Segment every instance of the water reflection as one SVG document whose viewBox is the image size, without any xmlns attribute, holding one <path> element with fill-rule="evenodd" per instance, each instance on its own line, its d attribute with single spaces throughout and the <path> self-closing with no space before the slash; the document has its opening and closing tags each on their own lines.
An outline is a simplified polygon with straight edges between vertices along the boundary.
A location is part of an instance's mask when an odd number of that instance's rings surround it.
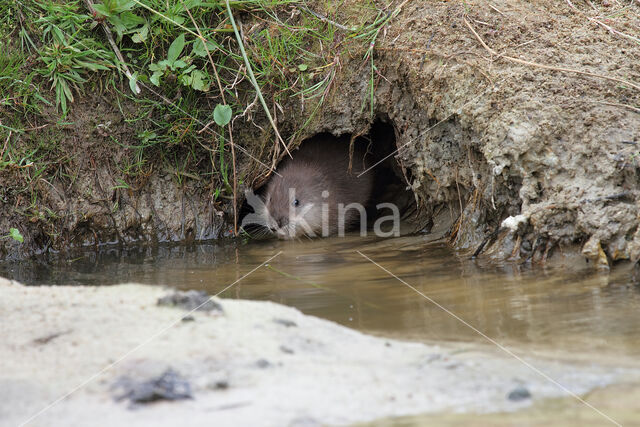
<svg viewBox="0 0 640 427">
<path fill-rule="evenodd" d="M 131 282 L 167 285 L 185 289 L 202 289 L 215 294 L 278 252 L 282 254 L 225 292 L 224 297 L 270 300 L 296 307 L 306 313 L 326 318 L 364 331 L 421 340 L 482 341 L 476 333 L 358 254 L 359 250 L 419 290 L 491 337 L 507 344 L 579 353 L 589 360 L 594 355 L 640 356 L 640 292 L 630 282 L 629 272 L 621 268 L 608 275 L 594 273 L 573 262 L 546 268 L 513 265 L 489 266 L 457 255 L 444 244 L 427 243 L 423 235 L 384 240 L 354 236 L 301 242 L 266 241 L 245 243 L 235 242 L 219 242 L 188 247 L 180 246 L 122 250 L 114 249 L 12 264 L 0 264 L 0 275 L 31 284 L 76 284 L 89 285 Z"/>
</svg>

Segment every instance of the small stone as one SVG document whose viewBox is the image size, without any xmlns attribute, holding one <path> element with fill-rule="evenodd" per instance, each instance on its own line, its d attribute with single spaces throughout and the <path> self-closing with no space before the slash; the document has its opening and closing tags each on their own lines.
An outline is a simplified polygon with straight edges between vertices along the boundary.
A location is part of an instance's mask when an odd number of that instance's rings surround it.
<svg viewBox="0 0 640 427">
<path fill-rule="evenodd" d="M 507 396 L 508 400 L 513 401 L 515 402 L 524 400 L 529 399 L 531 398 L 531 394 L 529 390 L 523 386 L 519 386 L 509 392 Z"/>
<path fill-rule="evenodd" d="M 283 353 L 289 354 L 293 354 L 294 352 L 293 350 L 281 344 L 280 349 Z"/>
<path fill-rule="evenodd" d="M 117 381 L 116 386 L 125 390 L 122 394 L 116 397 L 116 400 L 128 399 L 133 404 L 143 404 L 163 400 L 176 400 L 192 398 L 190 383 L 177 372 L 171 369 L 168 369 L 159 376 L 145 381 L 134 381 L 127 378 L 123 378 Z"/>
<path fill-rule="evenodd" d="M 211 300 L 209 295 L 203 291 L 189 290 L 191 291 L 177 291 L 171 294 L 165 296 L 158 299 L 157 305 L 162 306 L 178 307 L 188 311 L 196 310 L 209 312 L 214 311 L 222 312 L 223 310 L 220 304 Z"/>
<path fill-rule="evenodd" d="M 33 340 L 34 345 L 35 344 L 42 345 L 46 344 L 55 339 L 63 335 L 68 334 L 72 331 L 69 330 L 67 331 L 62 331 L 49 334 Z"/>
<path fill-rule="evenodd" d="M 229 382 L 226 380 L 219 380 L 215 382 L 214 381 L 213 388 L 216 389 L 221 390 L 229 388 Z"/>
<path fill-rule="evenodd" d="M 216 371 L 218 372 L 213 372 L 209 374 L 206 384 L 206 388 L 210 390 L 227 390 L 230 386 L 229 374 L 225 371 Z"/>
<path fill-rule="evenodd" d="M 275 323 L 280 324 L 286 327 L 297 327 L 297 324 L 293 321 L 287 319 L 275 318 L 273 320 Z"/>
<path fill-rule="evenodd" d="M 259 368 L 263 369 L 267 368 L 271 366 L 271 364 L 268 360 L 264 359 L 260 359 L 256 362 L 256 366 Z"/>
</svg>

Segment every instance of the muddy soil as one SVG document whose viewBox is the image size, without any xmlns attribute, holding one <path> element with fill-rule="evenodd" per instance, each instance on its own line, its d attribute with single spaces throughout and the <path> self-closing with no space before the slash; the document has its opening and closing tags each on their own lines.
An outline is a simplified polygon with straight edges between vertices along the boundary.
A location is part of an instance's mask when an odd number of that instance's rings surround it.
<svg viewBox="0 0 640 427">
<path fill-rule="evenodd" d="M 56 112 L 51 110 L 50 121 L 37 124 L 43 128 L 41 138 L 51 138 L 57 149 L 48 153 L 49 157 L 59 158 L 58 166 L 49 166 L 38 180 L 37 164 L 30 168 L 10 168 L 0 171 L 0 181 L 4 184 L 0 190 L 0 229 L 6 230 L 17 225 L 26 240 L 24 244 L 8 239 L 1 241 L 0 254 L 10 259 L 50 250 L 57 251 L 72 247 L 97 247 L 104 244 L 152 243 L 214 239 L 227 235 L 222 204 L 214 200 L 209 182 L 185 178 L 158 155 L 151 153 L 152 161 L 144 167 L 145 171 L 131 178 L 121 167 L 136 156 L 137 133 L 141 127 L 127 122 L 137 107 L 131 103 L 122 105 L 119 99 L 107 93 L 102 93 L 83 98 L 77 101 L 67 120 L 72 125 L 58 126 Z M 175 153 L 180 156 L 188 156 L 189 148 Z M 168 149 L 163 155 L 173 155 Z"/>
<path fill-rule="evenodd" d="M 366 134 L 377 121 L 394 126 L 399 153 L 396 159 L 416 197 L 418 208 L 416 222 L 429 228 L 446 227 L 454 247 L 475 251 L 484 241 L 483 256 L 541 261 L 560 251 L 579 251 L 601 269 L 617 261 L 640 257 L 640 233 L 638 229 L 639 184 L 637 156 L 640 139 L 640 45 L 635 40 L 640 32 L 640 4 L 572 2 L 497 0 L 489 2 L 395 2 L 388 11 L 401 6 L 400 13 L 381 30 L 374 49 L 374 106 L 368 105 L 371 65 L 361 52 L 344 52 L 331 89 L 320 110 L 306 128 L 289 142 L 291 149 L 305 137 L 321 132 Z M 55 221 L 18 222 L 28 244 L 2 240 L 4 256 L 26 255 L 49 247 L 60 249 L 70 244 L 215 238 L 229 232 L 231 205 L 214 205 L 207 185 L 196 180 L 178 184 L 167 171 L 154 170 L 140 186 L 126 191 L 112 190 L 119 183 L 108 162 L 119 153 L 108 152 L 103 163 L 93 164 L 90 157 L 78 165 L 79 176 L 72 184 L 42 183 L 42 204 L 57 215 Z M 237 141 L 255 157 L 268 164 L 281 154 L 270 133 L 258 131 L 269 127 L 258 110 L 249 122 L 236 121 Z M 314 110 L 291 97 L 276 116 L 282 135 L 292 137 Z M 267 170 L 240 152 L 237 166 L 247 186 L 264 179 Z M 17 203 L 4 188 L 0 229 L 7 229 L 22 218 L 11 213 Z M 93 111 L 95 123 L 104 123 L 119 110 L 106 105 Z M 81 123 L 60 136 L 64 142 L 85 140 Z M 125 133 L 128 123 L 114 117 L 111 125 Z M 324 13 L 325 2 L 310 2 L 309 8 Z M 71 150 L 88 152 L 81 144 L 68 144 Z M 330 17 L 341 23 L 340 10 Z M 344 12 L 356 3 L 343 2 Z M 55 224 L 55 233 L 44 228 Z"/>
</svg>

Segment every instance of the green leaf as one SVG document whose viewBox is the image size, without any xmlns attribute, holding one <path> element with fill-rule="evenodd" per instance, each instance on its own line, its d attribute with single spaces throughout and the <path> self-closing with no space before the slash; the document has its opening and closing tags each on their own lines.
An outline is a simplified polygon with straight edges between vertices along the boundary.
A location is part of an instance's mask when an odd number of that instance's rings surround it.
<svg viewBox="0 0 640 427">
<path fill-rule="evenodd" d="M 147 131 L 142 131 L 138 136 L 142 141 L 145 144 L 157 138 L 157 134 L 155 132 Z"/>
<path fill-rule="evenodd" d="M 141 27 L 139 31 L 132 36 L 132 41 L 135 43 L 140 43 L 146 41 L 149 31 L 149 26 L 150 25 L 146 24 L 142 27 Z"/>
<path fill-rule="evenodd" d="M 186 0 L 182 2 L 184 6 L 185 9 L 189 10 L 197 6 L 207 5 L 206 4 L 206 3 L 200 0 Z"/>
<path fill-rule="evenodd" d="M 171 65 L 171 69 L 173 70 L 186 67 L 187 65 L 187 63 L 181 60 L 178 60 L 174 62 Z"/>
<path fill-rule="evenodd" d="M 93 7 L 99 14 L 105 16 L 105 17 L 109 17 L 111 16 L 111 12 L 106 8 L 104 4 L 94 4 Z"/>
<path fill-rule="evenodd" d="M 192 54 L 195 56 L 203 57 L 207 56 L 207 51 L 204 44 L 201 39 L 197 39 L 193 44 L 192 49 Z M 218 45 L 211 41 L 206 41 L 206 48 L 211 52 L 217 49 Z"/>
<path fill-rule="evenodd" d="M 116 32 L 118 41 L 120 41 L 121 40 L 124 33 L 127 29 L 123 22 L 120 18 L 119 16 L 113 16 L 109 18 L 109 22 L 113 25 L 113 27 Z"/>
<path fill-rule="evenodd" d="M 53 27 L 52 35 L 55 41 L 60 44 L 67 45 L 64 34 L 63 33 L 58 27 Z"/>
<path fill-rule="evenodd" d="M 200 91 L 204 91 L 208 90 L 208 84 L 207 86 L 204 79 L 206 74 L 199 70 L 194 70 L 191 75 L 192 75 L 191 87 L 196 90 Z M 229 108 L 230 113 L 232 108 Z M 215 109 L 214 114 L 215 116 Z M 228 124 L 228 119 L 227 122 Z"/>
<path fill-rule="evenodd" d="M 61 82 L 57 80 L 54 80 L 54 82 L 56 93 L 56 109 L 59 105 L 61 107 L 63 114 L 67 115 L 66 114 L 66 98 L 63 91 Z"/>
<path fill-rule="evenodd" d="M 164 15 L 168 18 L 171 23 L 175 24 L 180 25 L 184 24 L 185 20 L 185 18 L 177 14 L 170 12 L 172 11 L 166 11 L 168 12 Z"/>
<path fill-rule="evenodd" d="M 121 0 L 116 2 L 117 4 L 116 9 L 115 7 L 115 12 L 118 13 L 130 10 L 131 9 L 138 3 L 132 0 Z"/>
<path fill-rule="evenodd" d="M 14 228 L 10 228 L 10 231 L 9 236 L 15 240 L 22 243 L 24 240 L 23 236 L 21 234 L 18 229 Z"/>
<path fill-rule="evenodd" d="M 64 94 L 69 101 L 72 102 L 74 101 L 73 95 L 71 89 L 68 84 L 67 82 L 60 81 L 61 85 Z"/>
<path fill-rule="evenodd" d="M 308 65 L 306 64 L 300 64 L 299 66 L 298 64 L 298 69 L 303 72 L 307 70 L 308 69 Z"/>
<path fill-rule="evenodd" d="M 152 82 L 155 86 L 159 86 L 159 82 L 160 78 L 163 74 L 163 72 L 161 71 L 157 71 L 153 73 L 153 74 L 150 78 L 151 84 Z"/>
<path fill-rule="evenodd" d="M 160 68 L 161 66 L 161 69 L 165 70 L 171 65 L 169 61 L 165 59 L 166 60 L 162 60 L 157 63 Z"/>
<path fill-rule="evenodd" d="M 110 69 L 106 66 L 101 64 L 88 62 L 84 61 L 77 61 L 77 64 L 82 66 L 92 71 L 104 70 L 108 70 Z"/>
<path fill-rule="evenodd" d="M 230 122 L 232 114 L 232 108 L 227 105 L 217 104 L 215 108 L 213 113 L 214 117 L 214 121 L 220 126 L 226 126 Z"/>
<path fill-rule="evenodd" d="M 131 12 L 128 12 L 128 11 L 121 14 L 120 17 L 122 23 L 127 29 L 131 29 L 145 22 L 144 18 L 138 16 Z"/>
<path fill-rule="evenodd" d="M 129 79 L 129 86 L 132 92 L 137 95 L 138 94 L 138 90 L 136 84 L 137 84 L 138 74 L 137 72 L 134 72 L 132 76 Z"/>
<path fill-rule="evenodd" d="M 33 96 L 41 102 L 49 106 L 52 106 L 53 104 L 39 94 L 35 93 L 37 94 L 33 94 L 35 95 Z"/>
<path fill-rule="evenodd" d="M 180 55 L 185 45 L 185 38 L 184 34 L 181 34 L 173 41 L 168 50 L 167 59 L 170 63 L 174 63 Z"/>
</svg>

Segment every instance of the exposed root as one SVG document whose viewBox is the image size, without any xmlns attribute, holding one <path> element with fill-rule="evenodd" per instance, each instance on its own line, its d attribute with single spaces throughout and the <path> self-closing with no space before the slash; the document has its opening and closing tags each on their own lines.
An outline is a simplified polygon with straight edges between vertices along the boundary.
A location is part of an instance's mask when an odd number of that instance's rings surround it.
<svg viewBox="0 0 640 427">
<path fill-rule="evenodd" d="M 550 251 L 553 248 L 554 244 L 551 239 L 548 239 L 546 243 L 545 249 L 541 259 L 541 263 L 545 264 L 547 259 Z"/>
<path fill-rule="evenodd" d="M 487 245 L 490 246 L 495 241 L 498 236 L 500 232 L 504 230 L 505 229 L 501 227 L 497 227 L 495 230 L 484 239 L 476 250 L 473 254 L 471 258 L 473 259 L 480 255 L 483 250 Z"/>
<path fill-rule="evenodd" d="M 593 102 L 601 104 L 606 105 L 624 108 L 628 109 L 637 113 L 640 113 L 640 108 L 635 107 L 627 104 L 618 103 L 601 101 L 591 101 Z"/>
<path fill-rule="evenodd" d="M 519 256 L 520 249 L 522 241 L 522 239 L 521 235 L 517 235 L 516 241 L 513 249 L 511 253 L 509 258 L 512 259 L 517 259 Z"/>
</svg>

